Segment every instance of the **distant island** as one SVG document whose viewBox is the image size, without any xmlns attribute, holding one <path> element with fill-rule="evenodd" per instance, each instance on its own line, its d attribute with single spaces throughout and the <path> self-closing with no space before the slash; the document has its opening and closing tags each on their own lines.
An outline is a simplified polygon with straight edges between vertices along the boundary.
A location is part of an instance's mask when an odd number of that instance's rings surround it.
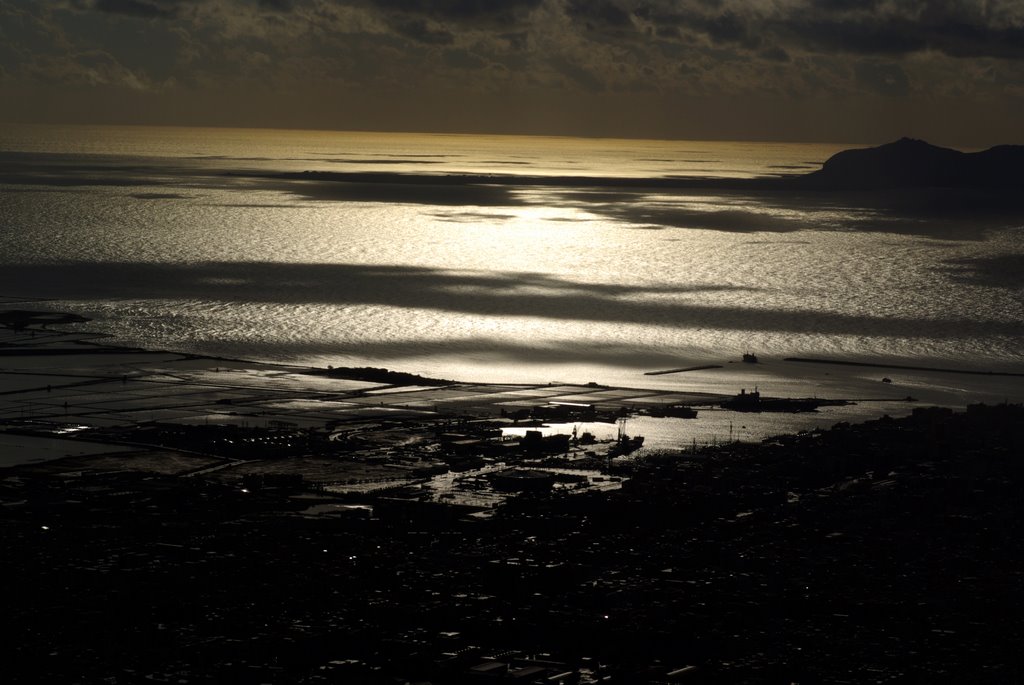
<svg viewBox="0 0 1024 685">
<path fill-rule="evenodd" d="M 872 189 L 940 187 L 945 188 L 1024 189 L 1024 145 L 1000 145 L 983 151 L 968 153 L 932 145 L 924 141 L 905 137 L 892 143 L 870 148 L 845 150 L 836 154 L 826 161 L 821 169 L 793 179 L 800 187 L 830 189 Z"/>
</svg>

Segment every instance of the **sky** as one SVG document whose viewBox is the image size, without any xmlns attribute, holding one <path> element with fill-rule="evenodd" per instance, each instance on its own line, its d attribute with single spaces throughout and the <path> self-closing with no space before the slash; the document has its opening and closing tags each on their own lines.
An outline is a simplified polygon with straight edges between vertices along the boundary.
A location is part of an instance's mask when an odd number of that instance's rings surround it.
<svg viewBox="0 0 1024 685">
<path fill-rule="evenodd" d="M 906 135 L 945 145 L 976 147 L 1024 141 L 1024 0 L 0 0 L 0 120 L 13 122 L 143 124 L 599 136 L 607 137 L 880 143 Z"/>
</svg>

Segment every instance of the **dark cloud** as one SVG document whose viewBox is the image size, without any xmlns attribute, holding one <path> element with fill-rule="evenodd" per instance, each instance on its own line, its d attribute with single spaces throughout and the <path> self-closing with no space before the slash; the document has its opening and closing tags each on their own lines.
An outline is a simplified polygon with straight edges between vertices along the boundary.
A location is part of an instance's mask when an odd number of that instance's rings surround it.
<svg viewBox="0 0 1024 685">
<path fill-rule="evenodd" d="M 811 51 L 829 53 L 848 53 L 878 55 L 900 55 L 923 50 L 929 46 L 928 34 L 912 22 L 901 20 L 883 22 L 856 20 L 836 21 L 829 18 L 809 19 L 799 18 L 785 21 L 775 27 L 784 39 Z"/>
<path fill-rule="evenodd" d="M 582 23 L 592 30 L 600 28 L 623 28 L 631 25 L 631 14 L 615 3 L 608 0 L 571 0 L 566 6 L 566 13 L 574 20 Z"/>
<path fill-rule="evenodd" d="M 1014 59 L 1024 59 L 1024 24 L 1001 24 L 993 22 L 982 13 L 966 12 L 962 9 L 970 3 L 927 3 L 923 11 L 892 15 L 862 11 L 852 13 L 843 11 L 821 12 L 790 16 L 769 20 L 766 29 L 777 33 L 786 40 L 809 50 L 827 53 L 850 53 L 866 55 L 904 55 L 929 49 L 955 57 L 994 57 Z"/>
<path fill-rule="evenodd" d="M 455 50 L 449 50 L 445 52 L 444 57 L 445 63 L 456 68 L 469 70 L 482 68 L 486 63 L 480 57 L 465 50 L 457 49 Z"/>
<path fill-rule="evenodd" d="M 868 90 L 882 95 L 895 96 L 906 96 L 910 90 L 910 85 L 907 75 L 900 66 L 892 63 L 858 62 L 855 67 L 855 75 L 856 81 Z"/>
<path fill-rule="evenodd" d="M 520 18 L 527 12 L 541 5 L 544 0 L 366 0 L 360 5 L 390 12 L 419 15 L 438 21 L 465 22 L 484 22 L 492 24 L 508 24 Z"/>
<path fill-rule="evenodd" d="M 399 34 L 420 43 L 438 45 L 451 45 L 454 41 L 454 36 L 448 30 L 431 28 L 424 19 L 411 19 L 394 22 L 392 25 Z"/>
<path fill-rule="evenodd" d="M 266 11 L 285 13 L 291 12 L 294 7 L 292 0 L 259 0 L 258 4 L 260 8 Z"/>
<path fill-rule="evenodd" d="M 951 56 L 965 58 L 986 56 L 1011 59 L 1024 59 L 1024 26 L 997 28 L 988 27 L 972 24 L 950 23 L 936 28 L 931 46 Z"/>
<path fill-rule="evenodd" d="M 579 64 L 560 58 L 555 58 L 551 60 L 552 65 L 562 74 L 567 77 L 573 82 L 592 92 L 600 92 L 605 86 L 604 81 L 595 74 Z"/>
<path fill-rule="evenodd" d="M 783 49 L 777 46 L 773 46 L 762 50 L 759 54 L 761 57 L 767 60 L 777 62 L 790 62 L 790 55 Z"/>
<path fill-rule="evenodd" d="M 195 112 L 195 119 L 229 124 L 226 111 L 247 112 L 246 125 L 367 126 L 366 121 L 404 127 L 396 113 L 415 90 L 419 105 L 436 107 L 435 121 L 454 122 L 491 96 L 488 115 L 522 123 L 523 131 L 544 132 L 543 122 L 631 121 L 631 135 L 665 135 L 685 121 L 705 131 L 720 119 L 738 119 L 752 97 L 778 98 L 793 110 L 806 109 L 805 121 L 823 121 L 831 115 L 811 102 L 876 97 L 888 103 L 914 100 L 923 112 L 927 96 L 954 98 L 1007 120 L 1024 96 L 1024 7 L 1019 0 L 44 0 L 31 2 L 0 1 L 0 61 L 5 87 L 0 97 L 23 112 L 52 112 L 62 107 L 42 90 L 69 84 L 85 93 L 102 88 L 166 94 L 167 101 L 124 102 L 125 120 L 143 104 L 154 112 Z M 593 95 L 623 98 L 598 112 L 577 111 L 573 99 Z M 362 120 L 345 123 L 356 109 L 367 112 Z M 430 127 L 425 118 L 410 110 L 408 117 Z M 89 101 L 95 112 L 116 107 Z M 589 135 L 616 134 L 611 130 L 587 129 Z M 38 88 L 36 101 L 24 99 L 31 88 Z M 318 115 L 304 122 L 304 110 Z"/>
<path fill-rule="evenodd" d="M 644 33 L 630 30 L 637 21 L 646 22 L 654 36 L 672 39 L 685 35 L 705 36 L 711 43 L 738 45 L 757 52 L 765 43 L 792 54 L 794 48 L 816 53 L 897 56 L 931 49 L 960 59 L 986 56 L 1024 60 L 1024 13 L 1012 10 L 1013 4 L 975 0 L 921 0 L 891 4 L 875 0 L 805 0 L 803 4 L 727 3 L 720 0 L 419 0 L 343 0 L 296 3 L 292 0 L 255 0 L 258 10 L 284 14 L 302 11 L 337 18 L 337 9 L 356 8 L 381 15 L 398 34 L 419 42 L 442 43 L 469 28 L 500 30 L 503 35 L 520 34 L 534 11 L 544 6 L 555 12 L 559 7 L 576 26 L 591 31 L 619 30 L 621 40 L 642 41 Z M 209 6 L 222 13 L 244 13 L 247 0 L 70 0 L 76 9 L 143 18 L 177 18 L 185 7 Z M 774 52 L 765 57 L 775 60 L 780 53 Z"/>
<path fill-rule="evenodd" d="M 529 34 L 525 31 L 502 33 L 497 36 L 500 40 L 506 42 L 511 49 L 516 50 L 522 50 L 527 47 Z"/>
<path fill-rule="evenodd" d="M 849 11 L 854 11 L 873 10 L 880 4 L 880 0 L 811 0 L 810 5 L 814 8 L 827 11 L 838 11 L 842 12 Z"/>
<path fill-rule="evenodd" d="M 148 2 L 144 0 L 95 0 L 91 3 L 80 2 L 76 3 L 79 7 L 92 9 L 101 12 L 144 18 L 171 18 L 176 17 L 179 3 L 173 2 Z"/>
<path fill-rule="evenodd" d="M 769 40 L 784 49 L 797 48 L 814 53 L 893 56 L 931 50 L 959 58 L 988 56 L 1024 60 L 1024 13 L 998 13 L 999 3 L 983 3 L 977 0 L 947 1 L 923 0 L 888 5 L 876 0 L 809 0 L 803 5 L 773 6 L 757 3 L 726 5 L 720 2 L 662 1 L 614 4 L 617 11 L 630 5 L 635 16 L 652 24 L 657 35 L 670 38 L 677 32 L 705 36 L 715 44 L 734 44 L 754 49 Z M 589 14 L 599 16 L 605 11 L 591 10 Z"/>
<path fill-rule="evenodd" d="M 733 12 L 728 11 L 700 22 L 694 21 L 695 26 L 702 30 L 716 43 L 737 43 L 756 48 L 760 43 L 760 39 L 747 20 Z"/>
<path fill-rule="evenodd" d="M 690 3 L 676 3 L 669 7 L 654 7 L 650 5 L 641 5 L 635 11 L 635 16 L 652 24 L 660 37 L 670 37 L 674 35 L 703 35 L 714 45 L 736 44 L 755 49 L 761 45 L 764 35 L 760 20 L 755 14 L 739 12 L 731 9 L 722 9 L 719 4 L 696 3 L 696 7 L 692 7 Z"/>
</svg>

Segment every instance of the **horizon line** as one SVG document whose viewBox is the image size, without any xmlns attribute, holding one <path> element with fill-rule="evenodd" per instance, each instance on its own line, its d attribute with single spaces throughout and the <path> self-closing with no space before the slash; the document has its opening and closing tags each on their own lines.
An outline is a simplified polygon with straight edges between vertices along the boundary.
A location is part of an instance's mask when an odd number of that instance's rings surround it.
<svg viewBox="0 0 1024 685">
<path fill-rule="evenodd" d="M 33 121 L 0 118 L 0 124 L 45 127 L 120 128 L 209 129 L 260 131 L 291 131 L 313 133 L 345 133 L 420 136 L 437 136 L 564 139 L 669 142 L 736 143 L 798 145 L 841 145 L 870 146 L 883 144 L 904 137 L 921 139 L 920 136 L 905 134 L 891 140 L 797 140 L 778 138 L 726 138 L 704 137 L 677 137 L 667 138 L 619 135 L 595 135 L 560 133 L 549 133 L 410 130 L 406 131 L 366 128 L 325 128 L 313 126 L 268 126 L 225 124 L 122 123 Z"/>
</svg>

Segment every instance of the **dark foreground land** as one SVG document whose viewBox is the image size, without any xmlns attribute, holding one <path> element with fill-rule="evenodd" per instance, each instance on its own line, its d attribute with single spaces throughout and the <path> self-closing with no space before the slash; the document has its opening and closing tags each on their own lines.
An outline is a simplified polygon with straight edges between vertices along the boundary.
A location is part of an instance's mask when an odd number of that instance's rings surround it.
<svg viewBox="0 0 1024 685">
<path fill-rule="evenodd" d="M 911 416 L 776 439 L 760 445 L 731 445 L 683 457 L 652 457 L 621 468 L 622 490 L 569 496 L 552 490 L 513 499 L 489 518 L 476 518 L 439 505 L 396 504 L 381 494 L 334 496 L 289 481 L 244 489 L 237 483 L 129 471 L 74 473 L 29 467 L 7 468 L 0 479 L 3 597 L 4 682 L 432 683 L 913 682 L 1021 683 L 1024 591 L 1021 503 L 1024 492 L 1024 407 L 972 406 L 964 413 L 920 408 Z"/>
</svg>

